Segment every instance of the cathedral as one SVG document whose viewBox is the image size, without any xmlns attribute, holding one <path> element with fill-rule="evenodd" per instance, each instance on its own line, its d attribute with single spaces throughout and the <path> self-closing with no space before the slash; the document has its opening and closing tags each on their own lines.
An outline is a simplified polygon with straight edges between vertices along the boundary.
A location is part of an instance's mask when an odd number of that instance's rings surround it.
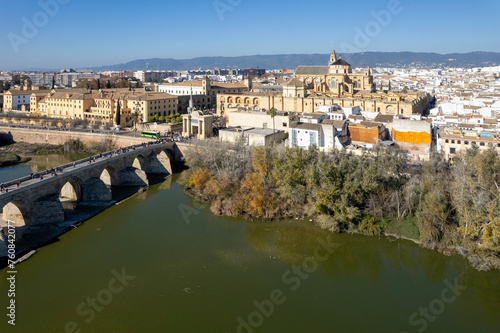
<svg viewBox="0 0 500 333">
<path fill-rule="evenodd" d="M 329 61 L 328 66 L 300 66 L 296 69 L 294 77 L 283 84 L 283 92 L 256 93 L 251 90 L 247 92 L 217 94 L 217 112 L 221 116 L 228 112 L 250 110 L 268 111 L 273 107 L 280 111 L 313 113 L 319 106 L 336 104 L 342 107 L 358 106 L 364 111 L 378 112 L 385 115 L 397 115 L 410 116 L 416 114 L 422 114 L 428 106 L 430 101 L 430 94 L 423 92 L 406 92 L 376 90 L 370 68 L 353 72 L 351 65 L 341 58 L 337 56 L 335 50 L 332 50 Z"/>
<path fill-rule="evenodd" d="M 375 92 L 375 87 L 371 73 L 369 68 L 361 73 L 353 73 L 351 65 L 342 59 L 336 56 L 335 50 L 332 50 L 328 66 L 299 66 L 295 73 L 295 78 L 301 82 L 308 91 L 319 93 L 327 93 L 336 96 L 341 96 L 345 94 L 354 93 L 355 90 L 364 90 L 370 92 Z M 285 96 L 292 97 L 300 97 L 298 96 L 292 96 L 284 93 Z"/>
</svg>

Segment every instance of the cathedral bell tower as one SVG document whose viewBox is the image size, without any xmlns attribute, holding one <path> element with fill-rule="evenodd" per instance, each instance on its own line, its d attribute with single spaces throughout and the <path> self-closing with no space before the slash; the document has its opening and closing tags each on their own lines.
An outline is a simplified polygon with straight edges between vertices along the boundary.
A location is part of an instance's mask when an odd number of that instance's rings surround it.
<svg viewBox="0 0 500 333">
<path fill-rule="evenodd" d="M 331 54 L 329 62 L 329 66 L 332 66 L 337 60 L 336 54 L 334 49 L 332 48 Z"/>
</svg>

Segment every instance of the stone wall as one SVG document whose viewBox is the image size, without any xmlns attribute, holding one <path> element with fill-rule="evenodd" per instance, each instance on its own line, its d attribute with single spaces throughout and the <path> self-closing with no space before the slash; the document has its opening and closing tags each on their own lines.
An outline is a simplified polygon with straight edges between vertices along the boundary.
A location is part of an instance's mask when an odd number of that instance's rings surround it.
<svg viewBox="0 0 500 333">
<path fill-rule="evenodd" d="M 11 134 L 14 141 L 17 142 L 24 142 L 36 144 L 46 144 L 61 145 L 70 140 L 74 140 L 78 139 L 85 144 L 90 144 L 102 141 L 108 139 L 112 139 L 116 147 L 116 148 L 123 147 L 150 141 L 152 139 L 140 137 L 140 133 L 138 133 L 136 137 L 111 134 L 104 134 L 64 131 L 57 131 L 32 129 L 16 128 L 0 126 L 0 132 L 2 133 Z"/>
</svg>

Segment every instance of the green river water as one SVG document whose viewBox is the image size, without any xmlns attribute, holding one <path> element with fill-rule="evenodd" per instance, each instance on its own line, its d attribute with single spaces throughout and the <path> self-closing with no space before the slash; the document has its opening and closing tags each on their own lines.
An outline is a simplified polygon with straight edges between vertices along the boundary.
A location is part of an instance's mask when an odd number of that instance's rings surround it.
<svg viewBox="0 0 500 333">
<path fill-rule="evenodd" d="M 7 316 L 8 296 L 7 269 L 0 270 L 0 332 L 315 332 L 500 332 L 500 271 L 477 272 L 460 256 L 446 257 L 435 251 L 423 249 L 408 241 L 348 234 L 332 234 L 315 227 L 313 222 L 295 220 L 270 223 L 248 222 L 242 219 L 213 216 L 209 209 L 185 195 L 173 176 L 110 208 L 38 251 L 33 257 L 17 266 L 16 289 L 16 326 L 9 325 Z M 30 166 L 23 165 L 1 170 L 0 179 L 29 174 Z"/>
</svg>

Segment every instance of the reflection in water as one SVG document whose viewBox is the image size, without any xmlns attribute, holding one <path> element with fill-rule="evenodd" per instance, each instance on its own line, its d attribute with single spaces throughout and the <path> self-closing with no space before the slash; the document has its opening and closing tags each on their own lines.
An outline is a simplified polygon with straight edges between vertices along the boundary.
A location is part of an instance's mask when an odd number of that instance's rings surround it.
<svg viewBox="0 0 500 333">
<path fill-rule="evenodd" d="M 4 182 L 15 179 L 30 175 L 30 173 L 34 173 L 49 169 L 75 161 L 89 156 L 88 154 L 74 153 L 65 153 L 63 154 L 57 154 L 39 155 L 29 156 L 33 159 L 25 163 L 13 166 L 0 168 L 0 182 Z"/>
</svg>

